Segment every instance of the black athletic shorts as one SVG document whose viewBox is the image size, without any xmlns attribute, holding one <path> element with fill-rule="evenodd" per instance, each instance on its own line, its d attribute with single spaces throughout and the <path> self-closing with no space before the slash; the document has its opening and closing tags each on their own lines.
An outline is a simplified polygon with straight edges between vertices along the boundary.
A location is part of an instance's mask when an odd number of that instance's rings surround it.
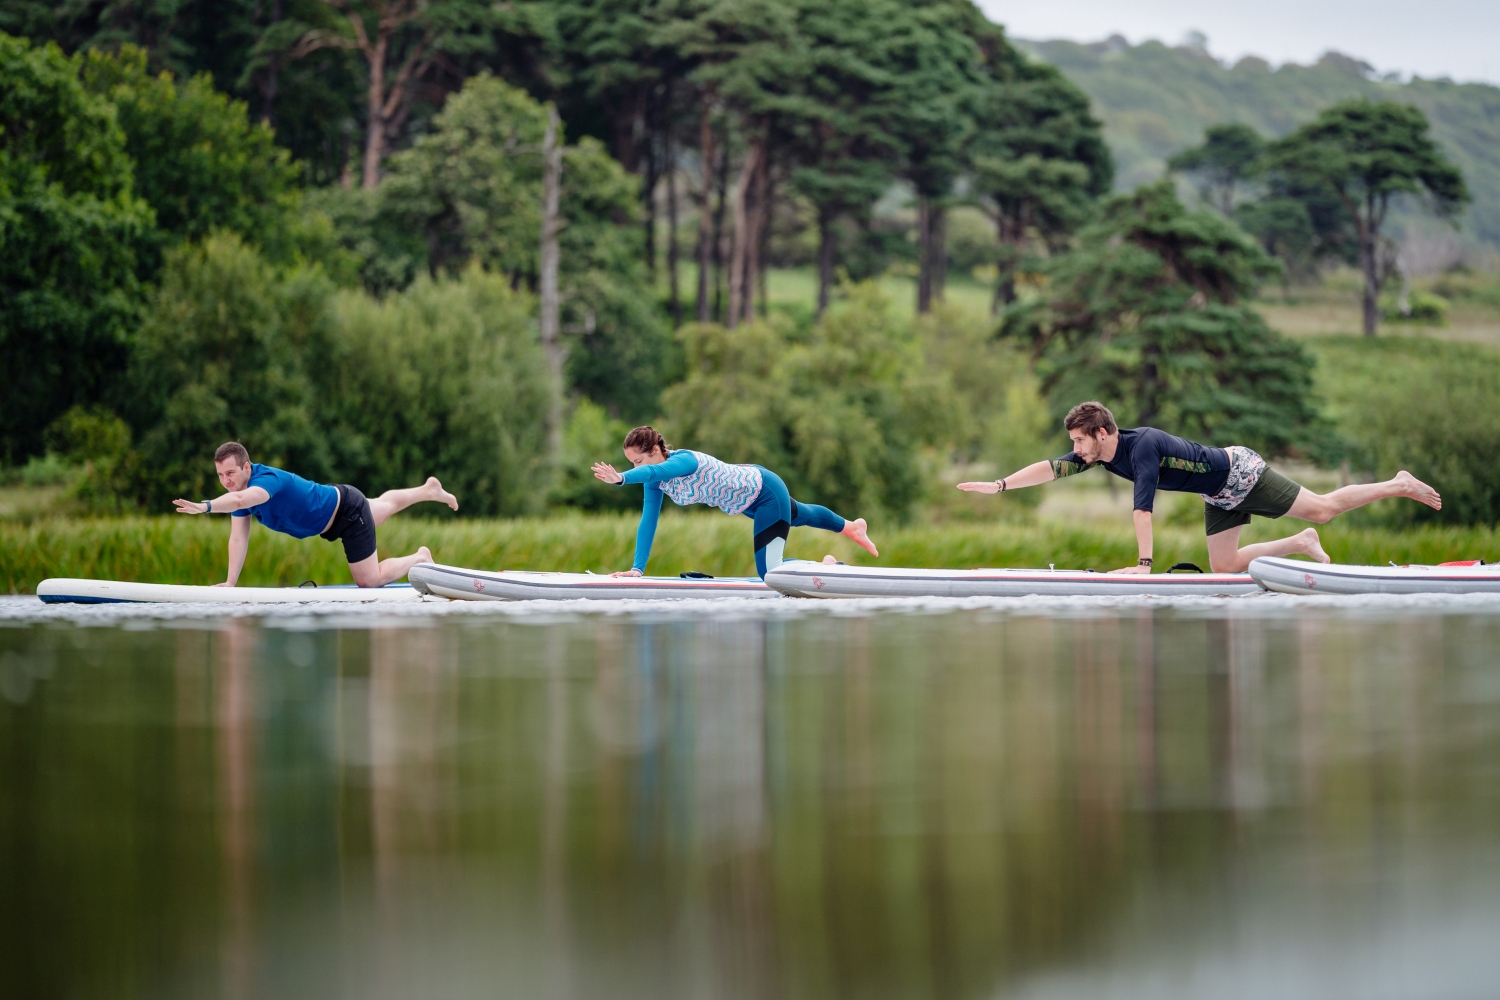
<svg viewBox="0 0 1500 1000">
<path fill-rule="evenodd" d="M 1232 509 L 1225 509 L 1205 503 L 1206 534 L 1210 536 L 1249 523 L 1253 514 L 1272 519 L 1284 516 L 1294 503 L 1302 487 L 1297 483 L 1267 467 L 1261 473 L 1256 483 L 1241 503 Z"/>
<path fill-rule="evenodd" d="M 377 549 L 375 524 L 369 502 L 360 490 L 352 486 L 340 484 L 335 486 L 339 493 L 339 504 L 332 523 L 320 536 L 329 541 L 342 540 L 348 562 L 353 565 L 376 553 Z"/>
</svg>

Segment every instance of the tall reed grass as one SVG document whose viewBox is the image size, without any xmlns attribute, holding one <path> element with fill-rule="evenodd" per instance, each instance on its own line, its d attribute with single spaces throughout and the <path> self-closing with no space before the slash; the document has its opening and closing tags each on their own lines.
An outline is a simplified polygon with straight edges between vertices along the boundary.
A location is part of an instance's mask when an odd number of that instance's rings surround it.
<svg viewBox="0 0 1500 1000">
<path fill-rule="evenodd" d="M 208 585 L 225 579 L 227 526 L 226 518 L 178 517 L 38 521 L 28 525 L 0 522 L 0 590 L 15 594 L 32 593 L 43 578 L 73 577 Z M 631 565 L 636 515 L 577 515 L 507 520 L 395 520 L 380 529 L 380 555 L 405 554 L 426 543 L 440 562 L 479 568 L 609 572 Z M 875 531 L 883 565 L 966 568 L 994 566 L 1110 569 L 1135 562 L 1135 545 L 1128 521 L 1115 528 L 1040 519 L 1034 522 L 905 527 Z M 1425 527 L 1403 530 L 1341 526 L 1335 524 L 1322 527 L 1325 547 L 1336 561 L 1353 563 L 1436 562 L 1459 558 L 1500 559 L 1500 534 L 1490 528 Z M 662 519 L 649 569 L 653 575 L 674 575 L 688 569 L 724 576 L 754 573 L 750 525 L 744 518 L 667 512 Z M 297 540 L 255 526 L 242 585 L 295 585 L 310 579 L 322 584 L 350 582 L 342 547 L 316 538 Z M 830 552 L 852 564 L 876 562 L 846 539 L 811 529 L 794 529 L 787 550 L 789 556 L 816 559 Z M 1202 530 L 1159 525 L 1155 534 L 1157 566 L 1190 560 L 1207 568 Z M 1246 542 L 1274 537 L 1302 524 L 1257 522 L 1246 533 Z"/>
</svg>

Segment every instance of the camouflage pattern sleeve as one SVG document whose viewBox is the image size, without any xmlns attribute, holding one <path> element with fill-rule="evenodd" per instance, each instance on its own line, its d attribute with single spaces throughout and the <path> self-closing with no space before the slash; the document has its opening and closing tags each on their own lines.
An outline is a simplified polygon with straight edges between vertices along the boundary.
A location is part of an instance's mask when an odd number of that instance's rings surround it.
<svg viewBox="0 0 1500 1000">
<path fill-rule="evenodd" d="M 1083 461 L 1074 453 L 1070 452 L 1066 455 L 1049 461 L 1055 479 L 1060 479 L 1086 471 L 1093 466 Z"/>
</svg>

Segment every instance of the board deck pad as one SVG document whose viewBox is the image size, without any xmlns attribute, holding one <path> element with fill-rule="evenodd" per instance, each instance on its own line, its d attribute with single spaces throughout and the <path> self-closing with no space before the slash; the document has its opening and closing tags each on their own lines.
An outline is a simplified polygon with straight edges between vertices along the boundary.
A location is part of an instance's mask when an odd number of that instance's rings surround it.
<svg viewBox="0 0 1500 1000">
<path fill-rule="evenodd" d="M 339 585 L 319 587 L 225 587 L 141 583 L 123 581 L 54 578 L 41 581 L 35 593 L 44 603 L 215 603 L 230 604 L 313 603 L 339 602 L 344 603 L 403 602 L 420 601 L 423 595 L 408 584 L 392 584 L 379 588 L 359 588 L 352 585 Z"/>
<path fill-rule="evenodd" d="M 1281 557 L 1261 557 L 1250 562 L 1249 573 L 1264 589 L 1291 594 L 1500 594 L 1500 564 L 1378 566 L 1329 563 L 1324 564 Z"/>
<path fill-rule="evenodd" d="M 434 564 L 421 564 L 412 568 L 408 577 L 413 587 L 424 593 L 458 600 L 610 600 L 633 599 L 657 600 L 719 598 L 778 598 L 782 596 L 757 578 L 615 577 L 585 573 L 482 570 Z"/>
<path fill-rule="evenodd" d="M 1248 574 L 1179 573 L 1145 574 L 1111 574 L 1080 570 L 982 569 L 956 570 L 836 565 L 808 562 L 787 562 L 768 573 L 766 583 L 787 596 L 817 598 L 921 597 L 1123 596 L 1235 596 L 1259 593 L 1261 589 Z"/>
</svg>

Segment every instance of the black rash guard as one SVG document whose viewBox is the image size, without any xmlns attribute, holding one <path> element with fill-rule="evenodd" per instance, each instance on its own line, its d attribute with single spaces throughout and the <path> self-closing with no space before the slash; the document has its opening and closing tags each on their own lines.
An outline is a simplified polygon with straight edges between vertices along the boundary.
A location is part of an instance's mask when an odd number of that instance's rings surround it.
<svg viewBox="0 0 1500 1000">
<path fill-rule="evenodd" d="M 1102 463 L 1086 463 L 1073 452 L 1049 462 L 1056 479 L 1079 473 L 1099 464 L 1111 473 L 1134 483 L 1134 510 L 1152 511 L 1156 489 L 1214 495 L 1225 487 L 1230 467 L 1230 458 L 1225 449 L 1198 444 L 1151 427 L 1120 429 L 1117 449 L 1112 460 Z"/>
</svg>

